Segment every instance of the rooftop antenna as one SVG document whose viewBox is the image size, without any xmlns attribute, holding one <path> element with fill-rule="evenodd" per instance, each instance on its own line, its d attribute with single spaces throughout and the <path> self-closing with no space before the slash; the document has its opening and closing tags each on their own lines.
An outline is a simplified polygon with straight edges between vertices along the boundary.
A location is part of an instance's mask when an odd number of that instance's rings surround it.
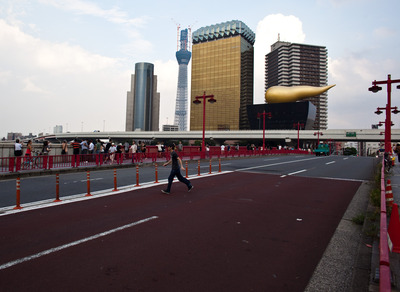
<svg viewBox="0 0 400 292">
<path fill-rule="evenodd" d="M 280 33 L 278 33 L 278 43 L 280 40 Z"/>
</svg>

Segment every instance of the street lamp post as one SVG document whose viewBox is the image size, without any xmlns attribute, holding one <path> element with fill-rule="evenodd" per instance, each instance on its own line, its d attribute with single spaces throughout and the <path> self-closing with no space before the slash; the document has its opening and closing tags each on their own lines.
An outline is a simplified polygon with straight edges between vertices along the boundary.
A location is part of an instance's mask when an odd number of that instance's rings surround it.
<svg viewBox="0 0 400 292">
<path fill-rule="evenodd" d="M 319 145 L 319 140 L 320 142 L 319 137 L 320 135 L 323 136 L 323 133 L 319 131 L 315 132 L 314 131 L 314 136 L 318 135 L 318 139 L 317 146 Z"/>
<path fill-rule="evenodd" d="M 298 150 L 300 150 L 299 143 L 299 135 L 300 127 L 304 127 L 304 124 L 303 123 L 299 123 L 299 121 L 296 125 L 296 123 L 293 124 L 293 127 L 296 127 L 297 125 L 298 134 L 297 133 L 298 146 Z"/>
<path fill-rule="evenodd" d="M 206 95 L 206 94 L 205 90 L 202 96 L 196 96 L 194 101 L 192 102 L 195 104 L 199 104 L 201 103 L 201 99 L 203 99 L 203 126 L 202 131 L 203 129 L 202 138 L 202 153 L 206 152 L 205 151 L 205 102 L 207 98 L 209 103 L 215 103 L 216 101 L 216 99 L 214 99 L 214 95 Z"/>
<path fill-rule="evenodd" d="M 376 114 L 380 114 L 383 112 L 380 110 L 385 110 L 386 114 L 385 125 L 385 152 L 390 153 L 391 153 L 391 128 L 392 124 L 391 119 L 391 109 L 394 114 L 396 114 L 399 112 L 397 108 L 398 107 L 391 107 L 391 85 L 394 83 L 400 83 L 400 79 L 394 80 L 391 79 L 391 75 L 389 74 L 387 80 L 379 81 L 374 80 L 371 85 L 374 85 L 367 90 L 374 92 L 373 93 L 379 92 L 378 91 L 382 90 L 382 87 L 378 86 L 378 84 L 386 84 L 387 86 L 387 102 L 386 107 L 377 109 Z M 398 85 L 397 88 L 400 89 L 400 85 Z"/>
<path fill-rule="evenodd" d="M 270 118 L 272 117 L 271 112 L 265 112 L 265 111 L 264 109 L 263 113 L 257 113 L 257 118 L 261 118 L 259 117 L 263 116 L 263 151 L 265 151 L 265 118 L 267 115 L 269 119 Z"/>
</svg>

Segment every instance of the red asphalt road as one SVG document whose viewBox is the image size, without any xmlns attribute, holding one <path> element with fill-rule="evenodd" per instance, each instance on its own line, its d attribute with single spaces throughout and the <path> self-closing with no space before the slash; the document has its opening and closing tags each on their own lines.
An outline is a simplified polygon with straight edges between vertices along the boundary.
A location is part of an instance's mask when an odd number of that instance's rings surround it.
<svg viewBox="0 0 400 292">
<path fill-rule="evenodd" d="M 162 195 L 160 191 L 164 186 L 159 184 L 152 188 L 140 189 L 121 194 L 0 217 L 0 265 L 29 256 L 153 216 L 157 218 L 138 225 L 0 270 L 0 291 L 234 291 L 303 291 L 308 282 L 348 205 L 361 183 L 289 176 L 283 178 L 279 176 L 253 173 L 235 172 L 193 180 L 194 189 L 189 194 L 182 183 L 172 185 L 172 196 Z"/>
</svg>

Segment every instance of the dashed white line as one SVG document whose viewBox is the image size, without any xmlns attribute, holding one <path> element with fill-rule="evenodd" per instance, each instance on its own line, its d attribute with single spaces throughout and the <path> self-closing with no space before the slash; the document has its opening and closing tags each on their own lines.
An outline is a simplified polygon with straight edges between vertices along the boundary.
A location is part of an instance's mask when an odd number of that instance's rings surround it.
<svg viewBox="0 0 400 292">
<path fill-rule="evenodd" d="M 0 270 L 2 270 L 16 265 L 25 262 L 56 252 L 74 246 L 78 245 L 82 243 L 102 237 L 106 236 L 115 232 L 119 231 L 138 225 L 158 218 L 158 216 L 153 216 L 148 218 L 144 219 L 113 229 L 79 240 L 63 245 L 43 251 L 23 258 L 0 265 Z"/>
<path fill-rule="evenodd" d="M 332 164 L 337 162 L 335 161 L 330 161 L 332 162 L 327 162 L 326 165 Z"/>
</svg>

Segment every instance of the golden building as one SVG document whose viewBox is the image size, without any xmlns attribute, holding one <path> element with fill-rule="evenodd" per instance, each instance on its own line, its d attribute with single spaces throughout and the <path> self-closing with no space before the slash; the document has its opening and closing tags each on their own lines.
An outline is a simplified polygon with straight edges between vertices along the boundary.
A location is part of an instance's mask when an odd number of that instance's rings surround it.
<svg viewBox="0 0 400 292">
<path fill-rule="evenodd" d="M 192 59 L 191 92 L 190 130 L 202 130 L 203 122 L 203 104 L 193 104 L 197 96 L 203 96 L 204 92 L 208 95 L 214 95 L 215 103 L 206 102 L 206 130 L 230 130 L 249 129 L 246 105 L 253 105 L 254 49 L 255 35 L 243 22 L 235 20 L 198 29 L 193 34 Z"/>
</svg>

